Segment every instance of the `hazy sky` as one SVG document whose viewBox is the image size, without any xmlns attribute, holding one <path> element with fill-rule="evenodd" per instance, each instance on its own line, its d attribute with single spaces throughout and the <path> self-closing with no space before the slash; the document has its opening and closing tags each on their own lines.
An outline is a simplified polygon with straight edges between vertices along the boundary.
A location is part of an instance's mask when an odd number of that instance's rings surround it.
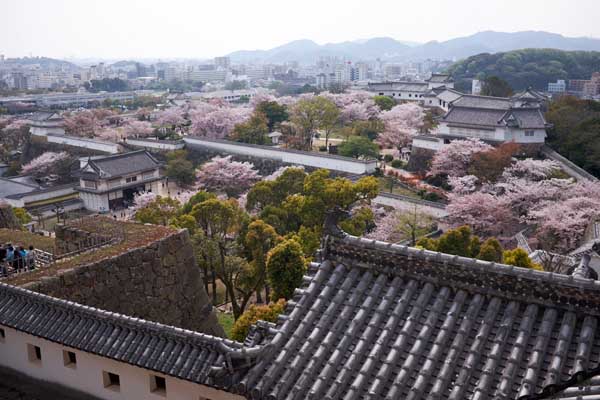
<svg viewBox="0 0 600 400">
<path fill-rule="evenodd" d="M 0 0 L 0 53 L 8 56 L 41 55 L 53 57 L 151 58 L 158 57 L 185 57 L 196 58 L 211 57 L 242 49 L 266 49 L 297 39 L 307 38 L 322 43 L 386 36 L 401 40 L 424 42 L 432 40 L 441 41 L 485 30 L 507 31 L 544 30 L 571 36 L 590 36 L 600 38 L 600 0 L 295 0 L 8 0 Z"/>
</svg>

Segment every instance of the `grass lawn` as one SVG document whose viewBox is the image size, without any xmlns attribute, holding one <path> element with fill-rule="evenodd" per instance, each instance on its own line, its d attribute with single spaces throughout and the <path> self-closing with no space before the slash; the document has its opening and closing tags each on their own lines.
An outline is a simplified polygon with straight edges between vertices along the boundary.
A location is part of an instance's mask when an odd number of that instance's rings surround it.
<svg viewBox="0 0 600 400">
<path fill-rule="evenodd" d="M 54 245 L 55 241 L 54 238 L 46 237 L 31 233 L 27 231 L 17 231 L 5 229 L 0 229 L 0 244 L 12 243 L 14 245 L 27 247 L 32 244 L 36 248 L 49 252 L 54 252 Z"/>
<path fill-rule="evenodd" d="M 396 183 L 394 183 L 393 189 L 392 193 L 394 194 L 401 195 L 418 199 L 420 198 L 418 194 L 410 190 L 403 187 Z M 379 188 L 380 192 L 385 193 L 390 193 L 390 182 L 388 178 L 382 177 L 378 178 L 379 184 Z"/>
<path fill-rule="evenodd" d="M 222 326 L 228 338 L 231 336 L 231 332 L 233 325 L 235 321 L 234 320 L 233 314 L 229 313 L 226 313 L 216 310 L 216 312 L 219 324 Z"/>
</svg>

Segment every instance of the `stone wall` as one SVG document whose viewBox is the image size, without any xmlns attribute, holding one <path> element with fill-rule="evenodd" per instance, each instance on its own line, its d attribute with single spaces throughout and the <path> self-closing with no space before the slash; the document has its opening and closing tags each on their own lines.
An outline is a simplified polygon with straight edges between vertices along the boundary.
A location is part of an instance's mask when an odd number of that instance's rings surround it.
<svg viewBox="0 0 600 400">
<path fill-rule="evenodd" d="M 181 230 L 143 247 L 131 249 L 124 253 L 95 262 L 60 271 L 54 276 L 44 277 L 23 287 L 55 297 L 61 298 L 105 310 L 217 336 L 224 336 L 224 331 L 218 323 L 217 319 L 203 286 L 187 230 Z"/>
<path fill-rule="evenodd" d="M 67 254 L 80 252 L 87 249 L 104 245 L 112 241 L 121 241 L 123 237 L 122 231 L 116 232 L 116 231 L 111 235 L 91 232 L 72 226 L 67 226 L 63 224 L 58 224 L 55 226 L 56 252 L 57 256 Z M 118 229 L 117 225 L 114 230 Z"/>
</svg>

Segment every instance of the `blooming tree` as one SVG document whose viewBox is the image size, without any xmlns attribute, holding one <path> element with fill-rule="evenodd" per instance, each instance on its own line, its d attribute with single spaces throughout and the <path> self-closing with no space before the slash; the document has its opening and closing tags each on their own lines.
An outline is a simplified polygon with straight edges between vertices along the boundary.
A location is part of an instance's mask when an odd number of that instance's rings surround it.
<svg viewBox="0 0 600 400">
<path fill-rule="evenodd" d="M 35 158 L 28 163 L 23 166 L 21 172 L 26 175 L 31 174 L 41 174 L 45 173 L 58 163 L 65 160 L 69 159 L 68 153 L 64 152 L 56 153 L 58 152 L 46 152 L 41 155 Z"/>
<path fill-rule="evenodd" d="M 105 127 L 95 132 L 94 137 L 98 139 L 103 140 L 114 142 L 119 142 L 124 136 L 122 129 L 118 128 L 109 127 Z"/>
<path fill-rule="evenodd" d="M 141 193 L 137 193 L 134 195 L 133 204 L 133 208 L 137 210 L 145 207 L 152 203 L 157 197 L 157 194 L 156 194 L 152 192 L 139 192 Z"/>
<path fill-rule="evenodd" d="M 233 130 L 235 126 L 248 120 L 251 116 L 252 110 L 247 107 L 231 107 L 227 105 L 222 106 L 218 106 L 208 103 L 202 103 L 199 107 L 190 111 L 190 118 L 192 123 L 190 131 L 191 135 L 204 137 L 212 139 L 222 139 L 228 136 Z"/>
<path fill-rule="evenodd" d="M 68 133 L 79 136 L 86 136 L 91 137 L 100 129 L 107 125 L 106 118 L 114 114 L 113 112 L 103 109 L 96 109 L 92 110 L 84 110 L 68 116 L 64 119 L 64 123 L 65 129 Z"/>
<path fill-rule="evenodd" d="M 227 193 L 230 197 L 240 193 L 250 188 L 260 177 L 252 164 L 248 162 L 239 162 L 231 160 L 231 156 L 225 157 L 215 157 L 209 162 L 203 165 L 197 172 L 197 176 L 200 186 L 210 190 L 221 191 Z"/>
<path fill-rule="evenodd" d="M 471 138 L 464 140 L 455 140 L 438 151 L 433 158 L 431 165 L 431 174 L 436 175 L 445 174 L 449 176 L 455 176 L 460 177 L 466 174 L 470 163 L 474 154 L 481 152 L 492 150 L 494 148 L 478 139 Z"/>
<path fill-rule="evenodd" d="M 461 177 L 451 176 L 447 179 L 449 184 L 452 188 L 452 192 L 456 194 L 469 194 L 475 192 L 477 188 L 479 181 L 477 177 L 473 175 L 466 175 Z"/>
<path fill-rule="evenodd" d="M 546 179 L 554 173 L 560 170 L 560 164 L 552 160 L 539 160 L 528 158 L 523 160 L 519 160 L 513 163 L 509 168 L 505 169 L 504 174 L 505 179 L 510 179 L 511 177 L 518 178 L 525 178 L 534 181 L 538 181 Z"/>
<path fill-rule="evenodd" d="M 157 123 L 159 126 L 171 128 L 172 129 L 185 123 L 186 121 L 184 117 L 185 113 L 183 109 L 179 107 L 170 107 L 165 110 L 160 112 L 157 117 Z"/>
<path fill-rule="evenodd" d="M 146 121 L 130 120 L 124 125 L 123 130 L 125 137 L 148 137 L 153 135 L 154 129 L 151 123 Z"/>
<path fill-rule="evenodd" d="M 396 106 L 390 110 L 382 112 L 380 117 L 384 124 L 385 128 L 383 132 L 378 136 L 377 141 L 380 146 L 387 148 L 399 148 L 408 144 L 412 138 L 418 133 L 418 129 L 422 126 L 423 122 L 424 114 L 422 107 L 411 103 L 407 103 Z"/>
</svg>

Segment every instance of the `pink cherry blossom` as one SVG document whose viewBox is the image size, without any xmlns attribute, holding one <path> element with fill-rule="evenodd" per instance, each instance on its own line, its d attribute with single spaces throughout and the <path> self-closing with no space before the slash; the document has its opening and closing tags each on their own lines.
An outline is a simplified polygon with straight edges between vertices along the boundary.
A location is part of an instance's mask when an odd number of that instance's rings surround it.
<svg viewBox="0 0 600 400">
<path fill-rule="evenodd" d="M 200 186 L 210 190 L 225 192 L 230 194 L 243 192 L 252 186 L 252 185 L 261 178 L 250 162 L 239 162 L 231 160 L 231 156 L 225 157 L 215 157 L 209 162 L 203 165 L 197 172 L 197 176 Z"/>
<path fill-rule="evenodd" d="M 64 160 L 68 159 L 69 157 L 68 153 L 64 152 L 46 152 L 41 155 L 35 158 L 26 164 L 22 168 L 22 174 L 40 174 L 44 173 L 57 163 Z"/>
</svg>

